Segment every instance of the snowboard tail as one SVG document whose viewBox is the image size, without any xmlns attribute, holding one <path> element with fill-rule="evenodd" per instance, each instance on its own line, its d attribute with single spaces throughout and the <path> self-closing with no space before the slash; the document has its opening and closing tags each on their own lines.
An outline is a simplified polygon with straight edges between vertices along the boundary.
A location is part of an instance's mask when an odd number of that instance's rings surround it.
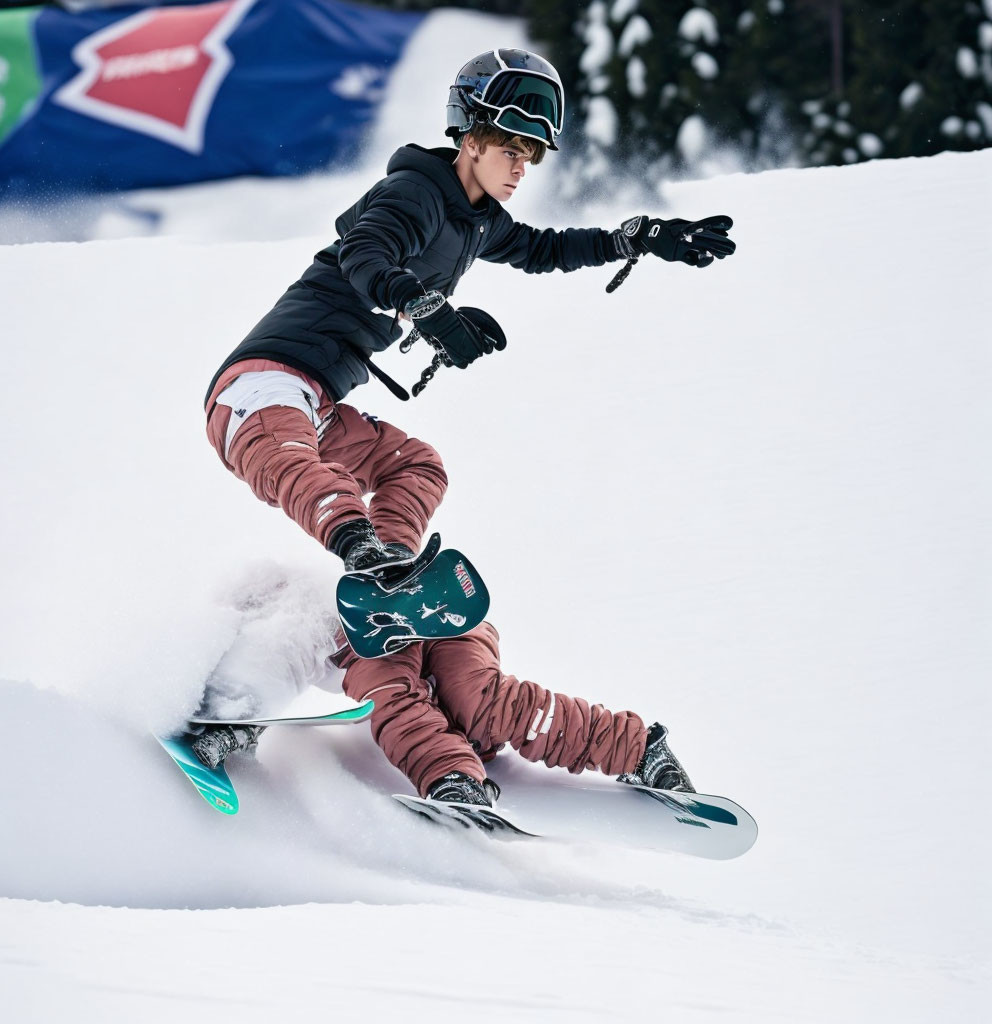
<svg viewBox="0 0 992 1024">
<path fill-rule="evenodd" d="M 159 743 L 169 754 L 207 803 L 216 810 L 227 815 L 237 814 L 239 808 L 239 801 L 232 782 L 223 764 L 211 770 L 198 759 L 192 748 L 192 743 L 205 727 L 213 725 L 251 725 L 267 727 L 277 725 L 316 726 L 355 724 L 367 719 L 374 711 L 374 701 L 366 700 L 362 704 L 328 713 L 322 714 L 227 720 L 198 718 L 189 719 L 192 731 L 169 737 L 155 736 Z"/>
<path fill-rule="evenodd" d="M 652 841 L 666 844 L 669 848 L 711 859 L 733 859 L 746 853 L 755 843 L 759 830 L 754 819 L 746 810 L 727 798 L 713 795 L 665 791 L 639 785 L 621 783 L 625 786 L 661 805 L 667 811 L 668 823 L 659 822 L 660 828 L 655 831 Z"/>
<path fill-rule="evenodd" d="M 176 737 L 155 737 L 191 782 L 206 802 L 217 811 L 226 815 L 235 815 L 239 809 L 239 801 L 230 778 L 222 765 L 212 769 L 206 767 L 198 759 L 192 749 L 191 744 L 194 737 L 188 734 L 182 734 Z"/>
</svg>

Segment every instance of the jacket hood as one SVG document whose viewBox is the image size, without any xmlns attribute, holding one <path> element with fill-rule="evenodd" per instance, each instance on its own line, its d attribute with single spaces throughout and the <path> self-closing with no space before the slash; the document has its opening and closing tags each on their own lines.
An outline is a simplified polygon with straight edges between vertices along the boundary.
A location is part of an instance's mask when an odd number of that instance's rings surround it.
<svg viewBox="0 0 992 1024">
<path fill-rule="evenodd" d="M 449 147 L 427 149 L 412 143 L 402 147 L 395 152 L 387 164 L 387 175 L 399 171 L 410 170 L 420 173 L 434 181 L 442 191 L 449 216 L 454 215 L 470 220 L 483 220 L 490 216 L 497 202 L 488 195 L 484 197 L 485 201 L 478 207 L 473 207 L 453 165 L 459 150 Z"/>
</svg>

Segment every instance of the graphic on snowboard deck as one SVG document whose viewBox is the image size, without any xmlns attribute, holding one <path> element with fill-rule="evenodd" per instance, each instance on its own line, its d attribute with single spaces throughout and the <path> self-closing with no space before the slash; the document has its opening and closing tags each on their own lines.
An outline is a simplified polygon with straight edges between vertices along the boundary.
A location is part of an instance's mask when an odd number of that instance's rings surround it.
<svg viewBox="0 0 992 1024">
<path fill-rule="evenodd" d="M 721 796 L 664 791 L 618 782 L 601 776 L 565 777 L 498 758 L 488 772 L 502 789 L 495 809 L 482 808 L 483 815 L 462 814 L 461 824 L 479 824 L 473 817 L 497 817 L 503 837 L 530 837 L 573 842 L 600 842 L 636 848 L 680 853 L 716 860 L 739 858 L 756 842 L 758 827 L 750 814 L 734 802 Z M 445 804 L 402 795 L 394 795 L 405 806 L 437 821 L 458 815 L 439 808 L 473 806 Z"/>
<path fill-rule="evenodd" d="M 187 733 L 174 737 L 155 736 L 158 741 L 193 784 L 205 801 L 216 810 L 227 815 L 237 814 L 239 807 L 239 801 L 230 779 L 223 765 L 211 770 L 203 765 L 196 756 L 191 747 L 193 737 Z"/>
<path fill-rule="evenodd" d="M 482 578 L 469 560 L 456 549 L 442 550 L 412 578 L 391 589 L 381 585 L 369 573 L 349 573 L 340 578 L 336 592 L 338 612 L 350 646 L 359 657 L 367 659 L 379 658 L 394 653 L 413 642 L 462 635 L 481 623 L 489 609 L 490 597 Z"/>
<path fill-rule="evenodd" d="M 345 724 L 353 724 L 364 720 L 370 716 L 374 709 L 374 701 L 368 700 L 354 707 L 322 714 L 316 714 L 292 716 L 278 716 L 235 719 L 193 718 L 189 720 L 192 725 L 259 725 L 263 726 L 280 725 L 294 725 L 317 726 Z"/>
</svg>

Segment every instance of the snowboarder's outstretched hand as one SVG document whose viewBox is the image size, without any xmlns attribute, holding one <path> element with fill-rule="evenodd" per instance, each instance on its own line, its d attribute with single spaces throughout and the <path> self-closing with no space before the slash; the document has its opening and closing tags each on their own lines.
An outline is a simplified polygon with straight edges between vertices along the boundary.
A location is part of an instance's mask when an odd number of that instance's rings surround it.
<svg viewBox="0 0 992 1024">
<path fill-rule="evenodd" d="M 693 222 L 678 218 L 670 220 L 652 219 L 642 215 L 627 220 L 611 234 L 618 256 L 631 259 L 647 254 L 652 254 L 670 262 L 679 261 L 701 268 L 708 266 L 716 259 L 721 259 L 736 252 L 736 245 L 727 235 L 734 223 L 727 215 L 712 216 Z"/>
<path fill-rule="evenodd" d="M 456 311 L 439 292 L 432 292 L 407 304 L 404 311 L 412 320 L 419 331 L 437 341 L 453 365 L 463 369 L 480 356 L 505 348 L 506 342 L 505 336 L 498 324 L 490 315 L 479 309 L 468 306 Z"/>
</svg>

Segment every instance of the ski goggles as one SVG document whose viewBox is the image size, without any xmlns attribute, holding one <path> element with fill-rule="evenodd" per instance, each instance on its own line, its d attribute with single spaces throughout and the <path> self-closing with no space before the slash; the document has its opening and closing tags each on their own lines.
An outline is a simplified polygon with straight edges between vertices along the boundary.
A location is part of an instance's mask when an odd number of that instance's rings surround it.
<svg viewBox="0 0 992 1024">
<path fill-rule="evenodd" d="M 508 69 L 499 71 L 490 77 L 475 104 L 486 109 L 493 124 L 510 133 L 543 142 L 552 150 L 556 150 L 555 137 L 562 131 L 564 108 L 563 95 L 559 84 L 550 78 L 535 72 Z"/>
</svg>

